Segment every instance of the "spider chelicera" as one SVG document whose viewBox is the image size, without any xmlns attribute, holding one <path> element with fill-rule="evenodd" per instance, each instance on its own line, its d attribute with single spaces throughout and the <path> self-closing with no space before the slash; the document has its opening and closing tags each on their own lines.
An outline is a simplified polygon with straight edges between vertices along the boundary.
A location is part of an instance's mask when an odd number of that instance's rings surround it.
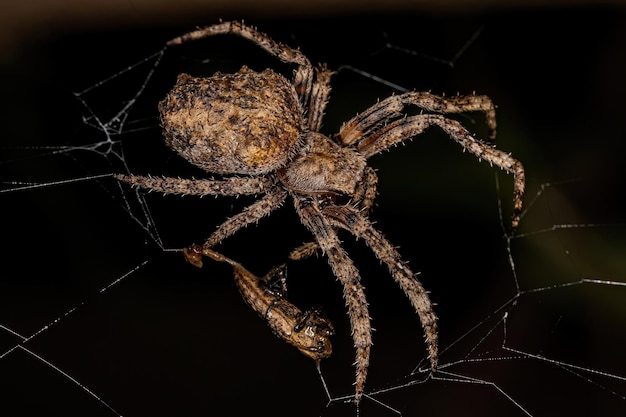
<svg viewBox="0 0 626 417">
<path fill-rule="evenodd" d="M 470 153 L 493 164 L 513 175 L 514 194 L 512 224 L 514 229 L 519 223 L 525 182 L 523 165 L 507 153 L 477 139 L 460 123 L 444 115 L 467 112 L 484 112 L 492 140 L 495 136 L 495 109 L 490 97 L 476 95 L 445 98 L 425 92 L 410 92 L 385 98 L 345 123 L 336 135 L 329 136 L 319 133 L 325 108 L 329 98 L 331 71 L 324 65 L 312 66 L 307 57 L 298 50 L 274 41 L 254 28 L 239 22 L 225 22 L 187 33 L 168 42 L 168 47 L 219 34 L 234 34 L 250 40 L 280 60 L 295 66 L 292 78 L 288 79 L 270 69 L 256 72 L 244 66 L 234 74 L 217 73 L 205 78 L 180 74 L 174 87 L 158 105 L 166 144 L 192 164 L 208 172 L 221 175 L 219 179 L 189 179 L 127 175 L 115 175 L 117 179 L 145 189 L 182 195 L 262 195 L 258 200 L 220 225 L 202 245 L 193 245 L 186 249 L 189 260 L 198 265 L 197 259 L 243 227 L 267 215 L 290 198 L 304 226 L 313 234 L 314 240 L 294 250 L 290 256 L 294 259 L 302 259 L 320 250 L 325 254 L 335 276 L 342 284 L 356 351 L 355 403 L 359 403 L 363 395 L 372 344 L 370 317 L 367 302 L 358 270 L 340 243 L 336 229 L 344 229 L 367 244 L 408 297 L 419 317 L 423 328 L 431 369 L 436 370 L 438 357 L 437 336 L 437 319 L 426 291 L 395 248 L 373 225 L 368 216 L 376 195 L 377 175 L 366 161 L 371 157 L 434 126 L 439 127 Z M 418 115 L 405 115 L 406 106 L 415 106 L 425 112 Z M 322 345 L 319 355 L 308 355 L 318 360 L 330 354 L 330 349 Z"/>
</svg>

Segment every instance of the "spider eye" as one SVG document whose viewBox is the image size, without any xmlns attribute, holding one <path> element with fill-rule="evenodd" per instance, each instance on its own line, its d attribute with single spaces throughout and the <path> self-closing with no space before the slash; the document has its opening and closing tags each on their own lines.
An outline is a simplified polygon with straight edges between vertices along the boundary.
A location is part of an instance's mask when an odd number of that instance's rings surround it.
<svg viewBox="0 0 626 417">
<path fill-rule="evenodd" d="M 166 142 L 170 147 L 190 162 L 206 171 L 225 174 L 263 174 L 284 166 L 295 151 L 303 126 L 302 112 L 296 92 L 287 79 L 269 69 L 259 73 L 244 67 L 235 74 L 224 74 L 218 73 L 206 78 L 180 74 L 176 84 L 163 101 L 158 104 Z"/>
</svg>

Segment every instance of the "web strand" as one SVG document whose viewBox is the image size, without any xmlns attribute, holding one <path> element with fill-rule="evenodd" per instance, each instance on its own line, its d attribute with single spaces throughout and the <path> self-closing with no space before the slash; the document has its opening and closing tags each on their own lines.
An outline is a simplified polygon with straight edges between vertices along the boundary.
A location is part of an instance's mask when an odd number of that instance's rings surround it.
<svg viewBox="0 0 626 417">
<path fill-rule="evenodd" d="M 610 232 L 612 240 L 605 243 L 619 252 L 625 240 L 626 224 L 613 217 L 592 216 L 582 212 L 569 221 L 554 202 L 565 200 L 572 194 L 584 196 L 584 190 L 577 188 L 587 179 L 570 172 L 559 173 L 560 180 L 552 180 L 553 175 L 534 173 L 535 192 L 527 195 L 519 229 L 513 232 L 508 229 L 509 179 L 496 172 L 495 186 L 489 170 L 488 181 L 478 184 L 475 190 L 489 189 L 491 212 L 484 219 L 474 212 L 463 219 L 482 224 L 481 234 L 497 236 L 501 241 L 484 248 L 493 252 L 488 264 L 464 265 L 466 273 L 451 277 L 432 269 L 422 274 L 433 286 L 432 295 L 441 311 L 448 312 L 441 321 L 443 338 L 440 347 L 440 362 L 436 372 L 431 373 L 419 337 L 419 329 L 407 319 L 398 324 L 403 341 L 415 334 L 414 350 L 408 355 L 401 353 L 400 345 L 393 346 L 394 357 L 378 355 L 376 349 L 385 350 L 385 308 L 379 309 L 373 323 L 378 328 L 372 356 L 373 363 L 381 362 L 381 367 L 372 366 L 372 375 L 359 412 L 364 415 L 381 414 L 392 416 L 411 415 L 416 407 L 445 407 L 456 390 L 470 388 L 473 402 L 492 393 L 517 415 L 540 416 L 545 410 L 532 398 L 539 398 L 541 393 L 530 384 L 523 391 L 511 382 L 524 374 L 519 364 L 538 367 L 539 373 L 530 379 L 537 384 L 549 376 L 562 384 L 581 383 L 592 401 L 614 400 L 626 410 L 626 371 L 619 356 L 598 357 L 597 352 L 621 347 L 622 341 L 608 333 L 595 332 L 592 320 L 613 326 L 623 318 L 623 309 L 614 300 L 623 298 L 626 285 L 626 267 L 618 260 L 604 261 L 603 254 L 587 255 L 582 249 L 574 250 L 574 243 L 583 242 L 582 248 L 594 247 L 597 234 Z M 26 167 L 56 161 L 63 167 L 74 164 L 82 168 L 85 172 L 68 177 L 47 172 L 34 179 L 22 173 L 3 179 L 0 194 L 10 208 L 14 201 L 26 200 L 23 212 L 13 211 L 7 223 L 18 224 L 20 230 L 5 238 L 9 243 L 25 241 L 23 234 L 36 243 L 21 250 L 37 252 L 14 263 L 9 255 L 4 261 L 6 270 L 30 271 L 31 263 L 38 263 L 44 252 L 65 244 L 76 253 L 85 242 L 66 243 L 63 236 L 71 227 L 84 228 L 90 220 L 118 230 L 119 243 L 96 238 L 92 258 L 78 262 L 70 256 L 52 262 L 46 257 L 45 276 L 23 276 L 10 274 L 9 290 L 19 289 L 25 296 L 16 291 L 17 302 L 10 304 L 0 322 L 0 332 L 11 341 L 0 351 L 0 364 L 18 363 L 16 358 L 21 352 L 88 394 L 96 410 L 104 408 L 113 415 L 120 416 L 127 394 L 114 386 L 108 386 L 106 394 L 56 360 L 48 340 L 63 341 L 61 335 L 71 330 L 78 313 L 95 304 L 103 304 L 109 309 L 111 323 L 132 322 L 139 328 L 149 326 L 144 315 L 118 317 L 115 313 L 122 308 L 108 299 L 114 287 L 118 293 L 128 293 L 132 277 L 148 269 L 163 266 L 155 260 L 195 236 L 206 236 L 223 216 L 230 216 L 235 210 L 216 210 L 217 200 L 202 200 L 182 215 L 171 215 L 174 206 L 194 200 L 159 196 L 122 187 L 111 177 L 118 172 L 132 173 L 153 157 L 153 152 L 130 152 L 131 145 L 139 146 L 135 135 L 143 133 L 154 136 L 147 143 L 152 146 L 161 141 L 157 120 L 134 112 L 143 99 L 159 95 L 151 90 L 161 73 L 168 50 L 164 48 L 155 53 L 74 94 L 83 112 L 83 126 L 96 133 L 92 139 L 81 137 L 78 144 L 65 144 L 65 138 L 47 146 L 21 146 L 10 150 L 19 154 L 0 160 L 0 168 Z M 241 385 L 229 397 L 225 406 L 234 407 L 247 398 L 246 391 L 267 388 L 288 377 L 278 371 L 281 361 L 288 359 L 288 347 L 284 350 L 262 338 L 262 322 L 258 336 L 254 329 L 255 315 L 248 316 L 252 326 L 221 327 L 228 319 L 227 314 L 240 314 L 224 306 L 240 303 L 235 294 L 218 300 L 210 292 L 231 278 L 216 269 L 202 272 L 202 282 L 209 280 L 211 289 L 203 288 L 203 305 L 192 305 L 193 293 L 165 293 L 164 308 L 188 309 L 189 314 L 202 317 L 202 326 L 182 336 L 175 331 L 163 335 L 170 350 L 147 370 L 143 370 L 146 384 L 154 371 L 170 362 L 177 364 L 181 357 L 197 355 L 198 371 L 177 365 L 181 379 L 195 379 L 196 389 L 212 399 L 211 407 L 220 407 L 217 401 L 230 378 L 216 372 L 205 372 L 207 362 L 217 369 L 222 361 L 231 361 Z M 452 170 L 439 155 L 435 164 L 427 165 L 428 159 L 417 159 L 428 151 L 421 147 L 438 140 L 433 136 L 389 152 L 392 163 L 381 161 L 378 173 L 383 180 L 389 171 L 405 164 L 411 171 L 420 170 L 420 176 L 412 176 L 403 172 L 403 181 L 411 186 L 401 188 L 400 196 L 382 200 L 393 205 L 393 198 L 402 198 L 402 204 L 393 216 L 384 217 L 385 203 L 374 209 L 378 223 L 390 235 L 395 234 L 407 242 L 426 240 L 422 250 L 431 244 L 425 231 L 414 232 L 410 224 L 419 222 L 411 212 L 432 203 L 428 189 L 420 189 L 417 180 L 425 176 L 438 187 Z M 292 392 L 274 391 L 267 404 L 255 403 L 260 408 L 266 406 L 278 415 L 293 413 L 292 396 L 314 408 L 316 415 L 332 415 L 352 402 L 350 378 L 343 377 L 342 372 L 351 376 L 350 355 L 338 353 L 338 359 L 332 358 L 316 367 L 320 381 L 305 372 L 292 377 L 301 379 L 287 383 L 297 388 Z M 40 306 L 25 308 L 31 296 L 37 300 L 38 288 L 55 279 L 61 287 L 64 281 L 54 277 L 70 263 L 68 275 L 76 268 L 82 280 L 92 283 L 110 260 L 101 249 L 127 243 L 133 253 L 147 251 L 149 246 L 156 246 L 157 257 L 151 256 L 123 272 L 110 272 L 89 296 L 69 294 L 59 310 L 52 296 Z M 454 221 L 447 211 L 470 212 L 475 195 L 461 199 L 446 200 L 446 209 L 434 203 L 427 214 L 446 244 L 451 264 L 467 246 L 482 244 L 481 236 L 451 228 Z M 105 214 L 92 215 L 86 203 L 83 218 L 70 219 L 55 228 L 45 228 L 45 218 L 59 216 L 50 208 L 53 203 L 39 200 L 38 193 L 70 192 L 80 194 L 95 191 L 108 203 Z M 337 66 L 342 78 L 364 80 L 369 84 L 356 89 L 360 94 L 372 85 L 383 86 L 397 93 L 414 90 L 376 68 L 372 71 L 347 61 Z M 256 247 L 237 240 L 230 248 L 244 264 L 260 262 L 255 252 L 271 247 L 278 253 L 284 247 L 262 236 L 263 224 L 246 232 Z M 171 263 L 150 276 L 150 283 L 141 289 L 147 298 L 163 280 L 174 281 L 177 288 L 194 285 L 196 276 L 183 267 L 182 257 L 177 257 L 181 265 Z M 117 101 L 109 117 L 100 112 L 98 93 L 120 93 L 118 83 L 124 76 L 146 71 L 132 90 L 120 92 L 131 96 Z M 324 279 L 333 282 L 327 269 L 310 279 L 305 276 L 319 264 L 324 265 L 323 259 L 316 259 L 291 276 L 288 284 L 296 286 L 295 294 L 304 293 L 297 281 L 302 279 L 303 285 L 320 285 Z M 574 345 L 588 345 L 588 352 L 560 356 L 558 351 L 550 350 L 558 334 L 568 323 L 573 329 L 569 341 Z M 440 60 L 446 67 L 455 68 L 471 56 L 473 45 L 481 41 L 482 27 L 450 55 L 450 60 Z M 395 38 L 384 38 L 384 49 L 373 54 L 374 61 L 387 52 L 415 58 L 414 68 L 421 68 L 426 55 L 395 44 Z M 490 280 L 486 288 L 476 283 L 476 288 L 484 293 L 497 293 L 491 298 L 472 292 L 456 299 L 456 292 L 466 290 L 461 281 L 477 281 Z M 362 261 L 366 287 L 376 287 L 384 278 L 366 261 Z M 429 263 L 425 252 L 401 249 L 417 271 Z M 271 364 L 257 376 L 249 365 L 251 356 L 258 362 Z M 220 350 L 220 340 L 233 338 L 242 349 Z M 401 374 L 387 375 L 382 369 L 388 365 L 392 369 L 395 362 L 402 362 Z M 570 410 L 564 400 L 555 395 L 549 399 L 555 407 Z M 470 165 L 459 159 L 463 168 L 477 171 L 487 167 L 477 163 Z M 400 294 L 395 293 L 388 310 L 405 301 Z M 381 197 L 392 195 L 394 184 L 380 189 Z M 173 155 L 158 167 L 176 168 Z M 303 390 L 300 385 L 312 381 L 320 389 Z M 463 308 L 450 313 L 451 305 L 461 298 Z M 124 220 L 109 221 L 109 215 L 121 212 Z M 470 407 L 466 396 L 459 395 L 461 407 Z M 498 140 L 505 139 L 514 130 L 509 126 Z M 184 413 L 186 398 L 175 398 Z M 551 334 L 544 334 L 539 325 L 551 326 Z M 577 308 L 583 303 L 595 304 L 595 309 Z M 175 328 L 194 328 L 187 322 L 176 324 Z M 163 221 L 170 216 L 176 221 L 173 226 Z M 406 220 L 399 228 L 393 221 L 402 218 Z M 512 108 L 503 106 L 497 110 L 505 114 Z M 269 342 L 271 353 L 259 348 Z M 45 310 L 47 302 L 54 306 L 52 313 Z M 218 310 L 208 310 L 211 303 L 221 306 Z M 349 109 L 355 112 L 365 109 L 365 105 Z M 249 379 L 264 384 L 245 385 Z M 480 125 L 482 119 L 477 118 L 469 125 Z M 100 358 L 106 358 L 113 352 L 103 351 Z M 449 192 L 461 194 L 466 191 L 456 188 Z M 322 302 L 331 303 L 318 294 L 312 291 Z M 106 337 L 106 330 L 96 330 L 100 336 Z M 95 330 L 88 321 L 83 329 Z M 572 389 L 570 394 L 580 398 L 579 392 Z M 103 162 L 102 166 L 92 161 L 91 157 Z M 312 402 L 318 393 L 319 405 Z M 156 98 L 149 104 L 156 109 Z M 286 230 L 283 223 L 275 230 Z M 31 211 L 40 207 L 36 217 Z M 126 347 L 125 353 L 137 352 Z M 595 291 L 609 294 L 601 297 Z M 355 100 L 350 94 L 345 101 Z M 180 237 L 181 230 L 189 233 Z M 357 412 L 351 407 L 348 414 Z M 207 311 L 218 312 L 210 316 Z M 447 265 L 439 265 L 443 271 Z"/>
</svg>

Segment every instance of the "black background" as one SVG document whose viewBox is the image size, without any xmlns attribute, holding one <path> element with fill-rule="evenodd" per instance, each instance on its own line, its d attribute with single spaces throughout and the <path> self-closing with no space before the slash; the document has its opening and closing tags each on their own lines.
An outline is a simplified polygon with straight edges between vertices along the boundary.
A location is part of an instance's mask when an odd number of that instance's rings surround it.
<svg viewBox="0 0 626 417">
<path fill-rule="evenodd" d="M 114 180 L 103 179 L 3 193 L 1 325 L 27 337 L 59 316 L 62 320 L 24 344 L 126 416 L 272 413 L 276 415 L 354 415 L 349 404 L 328 407 L 313 364 L 274 336 L 239 298 L 226 266 L 208 263 L 199 271 L 185 264 L 179 254 L 162 252 L 125 210 Z M 355 67 L 409 89 L 428 90 L 438 94 L 488 94 L 498 106 L 498 145 L 523 162 L 528 175 L 528 204 L 544 183 L 560 181 L 529 210 L 518 232 L 531 232 L 558 224 L 608 223 L 612 226 L 572 231 L 555 231 L 511 243 L 521 290 L 592 278 L 626 281 L 624 225 L 624 176 L 625 17 L 621 10 L 580 8 L 447 14 L 410 13 L 246 20 L 279 41 L 298 47 L 314 62 L 327 62 L 331 68 Z M 494 186 L 494 168 L 478 163 L 443 134 L 433 131 L 371 160 L 380 177 L 379 196 L 372 218 L 415 269 L 437 305 L 441 336 L 442 364 L 464 359 L 466 354 L 490 358 L 513 355 L 500 349 L 503 338 L 501 325 L 480 344 L 485 328 L 453 345 L 455 340 L 483 320 L 502 317 L 498 308 L 517 293 L 497 212 L 501 199 L 506 222 L 510 212 L 511 182 L 505 174 L 499 175 L 500 191 Z M 463 364 L 448 370 L 495 383 L 488 385 L 432 381 L 375 397 L 406 415 L 524 415 L 513 399 L 532 415 L 622 415 L 626 409 L 623 358 L 624 290 L 617 286 L 576 285 L 571 288 L 523 295 L 511 314 L 507 345 L 567 363 L 620 375 L 622 380 L 581 372 L 582 377 L 541 360 L 506 360 Z M 117 160 L 81 150 L 54 155 L 40 147 L 89 144 L 103 137 L 80 122 L 85 111 L 73 95 L 160 49 L 166 40 L 195 26 L 213 23 L 218 17 L 207 15 L 166 27 L 113 27 L 108 31 L 60 31 L 29 41 L 2 61 L 2 153 L 0 171 L 3 181 L 50 182 L 123 170 Z M 239 38 L 220 37 L 168 52 L 151 85 L 133 111 L 131 119 L 147 118 L 148 130 L 120 137 L 132 173 L 203 176 L 169 153 L 160 139 L 154 106 L 171 85 L 177 72 L 208 73 L 238 69 L 241 64 L 290 70 Z M 360 243 L 341 235 L 363 274 L 375 329 L 368 387 L 373 390 L 410 381 L 404 378 L 425 356 L 418 319 L 387 273 Z M 0 360 L 0 406 L 11 415 L 115 415 L 69 379 L 18 347 Z M 335 354 L 321 365 L 333 396 L 351 394 L 353 351 L 340 289 L 322 258 L 288 266 L 290 298 L 300 306 L 321 305 L 336 325 Z M 165 247 L 175 248 L 204 239 L 215 226 L 251 201 L 152 195 L 146 197 Z M 224 243 L 220 249 L 259 275 L 285 259 L 289 250 L 309 237 L 289 205 Z M 396 90 L 344 68 L 335 75 L 324 131 L 331 134 L 348 118 Z M 120 77 L 87 99 L 99 115 L 117 110 L 146 74 L 144 66 L 131 71 L 136 77 Z M 425 55 L 449 60 L 478 29 L 481 33 L 452 68 L 429 58 L 384 48 L 386 42 Z M 394 414 L 366 399 L 360 413 L 365 416 Z M 3 353 L 20 342 L 5 329 L 0 333 Z M 105 292 L 99 291 L 147 259 L 147 264 Z M 462 120 L 484 136 L 480 114 Z"/>
</svg>

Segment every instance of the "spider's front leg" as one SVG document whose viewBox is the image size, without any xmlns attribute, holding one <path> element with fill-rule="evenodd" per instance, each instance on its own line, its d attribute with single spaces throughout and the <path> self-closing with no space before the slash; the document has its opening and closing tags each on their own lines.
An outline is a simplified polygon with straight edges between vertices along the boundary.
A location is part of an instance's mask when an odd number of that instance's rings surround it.
<svg viewBox="0 0 626 417">
<path fill-rule="evenodd" d="M 513 176 L 513 188 L 514 192 L 513 203 L 512 228 L 515 229 L 519 224 L 522 208 L 522 203 L 525 186 L 525 174 L 523 165 L 509 154 L 496 148 L 492 145 L 476 139 L 462 124 L 455 120 L 447 118 L 442 115 L 427 114 L 423 115 L 412 116 L 397 120 L 377 130 L 358 143 L 357 150 L 367 158 L 379 153 L 394 145 L 423 133 L 426 129 L 432 126 L 438 126 L 466 150 L 477 157 L 499 167 Z"/>
<path fill-rule="evenodd" d="M 357 142 L 377 130 L 378 126 L 382 123 L 402 115 L 405 107 L 412 105 L 429 112 L 445 114 L 456 114 L 470 112 L 483 112 L 486 118 L 486 122 L 489 129 L 489 139 L 494 140 L 496 133 L 496 118 L 495 107 L 492 101 L 488 96 L 480 95 L 444 97 L 426 92 L 408 92 L 403 94 L 389 97 L 377 103 L 344 124 L 339 133 L 338 137 L 342 144 L 347 146 Z"/>
<path fill-rule="evenodd" d="M 370 350 L 372 343 L 370 318 L 368 306 L 363 287 L 360 281 L 360 276 L 354 264 L 340 244 L 338 237 L 332 226 L 324 216 L 315 202 L 311 202 L 296 198 L 296 209 L 303 223 L 313 234 L 316 240 L 327 257 L 334 274 L 343 285 L 343 295 L 348 311 L 356 353 L 355 368 L 356 366 L 355 402 L 358 406 L 363 394 L 369 362 Z"/>
</svg>

